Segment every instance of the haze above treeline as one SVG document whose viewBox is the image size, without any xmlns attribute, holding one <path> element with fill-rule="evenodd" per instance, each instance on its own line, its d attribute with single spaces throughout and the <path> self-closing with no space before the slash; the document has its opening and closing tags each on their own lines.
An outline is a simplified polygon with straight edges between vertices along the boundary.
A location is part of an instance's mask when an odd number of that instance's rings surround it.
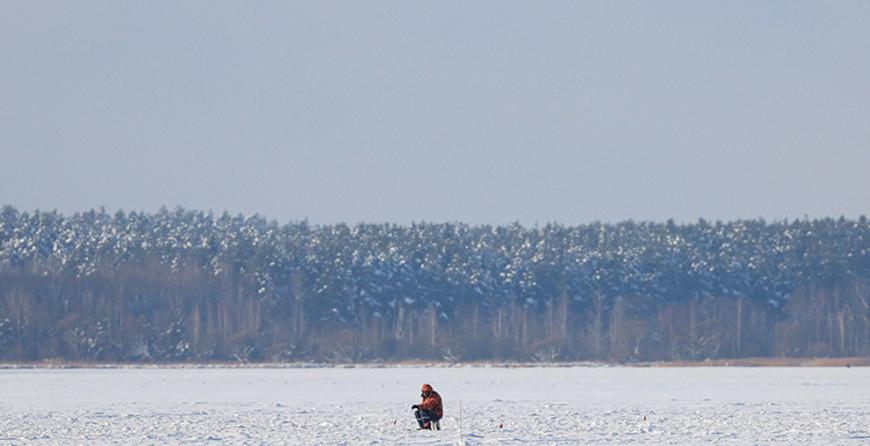
<svg viewBox="0 0 870 446">
<path fill-rule="evenodd" d="M 617 223 L 475 226 L 459 223 L 313 225 L 304 220 L 281 224 L 259 216 L 221 214 L 177 208 L 154 213 L 93 210 L 67 215 L 56 212 L 22 211 L 7 205 L 0 213 L 0 360 L 150 361 L 312 361 L 489 360 L 554 361 L 591 360 L 639 361 L 774 356 L 870 356 L 870 222 L 865 217 L 767 222 L 762 219 L 690 223 L 625 221 Z"/>
</svg>

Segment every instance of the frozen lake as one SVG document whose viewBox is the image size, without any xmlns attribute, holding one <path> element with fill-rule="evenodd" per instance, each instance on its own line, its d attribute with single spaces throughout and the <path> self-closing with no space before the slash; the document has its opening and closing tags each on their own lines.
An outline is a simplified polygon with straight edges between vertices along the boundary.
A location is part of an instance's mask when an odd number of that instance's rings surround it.
<svg viewBox="0 0 870 446">
<path fill-rule="evenodd" d="M 159 368 L 85 369 L 0 369 L 0 445 L 87 445 L 214 444 L 250 445 L 377 444 L 473 445 L 662 444 L 870 444 L 870 368 L 625 368 L 621 367 L 509 368 L 457 367 L 449 368 L 404 367 L 396 368 Z M 416 431 L 410 405 L 419 401 L 419 388 L 423 382 L 431 383 L 444 399 L 445 413 L 441 431 Z"/>
</svg>

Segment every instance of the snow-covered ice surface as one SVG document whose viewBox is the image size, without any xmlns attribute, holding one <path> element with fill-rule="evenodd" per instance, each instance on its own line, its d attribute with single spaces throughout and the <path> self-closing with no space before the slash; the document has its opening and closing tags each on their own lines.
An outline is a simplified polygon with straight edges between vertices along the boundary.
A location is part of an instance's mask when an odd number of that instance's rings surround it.
<svg viewBox="0 0 870 446">
<path fill-rule="evenodd" d="M 479 445 L 656 444 L 870 444 L 870 368 L 669 368 L 575 367 L 524 368 L 476 367 L 401 367 L 393 368 L 130 368 L 104 369 L 0 369 L 0 445 L 105 445 L 198 444 L 267 445 L 364 444 Z M 441 431 L 416 431 L 410 405 L 419 401 L 419 388 L 424 381 L 432 384 L 444 397 L 445 413 Z"/>
</svg>

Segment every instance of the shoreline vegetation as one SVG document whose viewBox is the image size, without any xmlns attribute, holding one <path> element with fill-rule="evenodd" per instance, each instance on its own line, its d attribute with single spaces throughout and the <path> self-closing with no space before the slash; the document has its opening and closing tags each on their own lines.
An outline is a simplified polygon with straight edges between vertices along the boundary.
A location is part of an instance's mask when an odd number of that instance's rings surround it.
<svg viewBox="0 0 870 446">
<path fill-rule="evenodd" d="M 516 362 L 512 361 L 496 362 L 475 361 L 469 362 L 441 362 L 421 361 L 340 363 L 323 362 L 251 363 L 227 362 L 188 363 L 91 363 L 57 360 L 19 363 L 5 362 L 0 363 L 0 370 L 23 369 L 150 369 L 155 368 L 178 369 L 200 369 L 204 368 L 223 369 L 295 369 L 318 368 L 506 368 L 563 368 L 576 367 L 599 368 L 613 367 L 656 368 L 681 367 L 688 368 L 699 367 L 870 367 L 870 357 L 812 358 L 750 357 L 748 358 L 731 358 L 709 359 L 702 361 L 661 361 L 624 363 L 597 361 L 563 362 Z"/>
<path fill-rule="evenodd" d="M 748 220 L 687 223 L 629 221 L 617 223 L 482 226 L 452 223 L 313 225 L 303 220 L 282 225 L 261 217 L 163 209 L 158 213 L 92 211 L 67 215 L 54 212 L 21 212 L 7 205 L 0 210 L 0 361 L 19 364 L 59 361 L 66 363 L 219 364 L 223 363 L 388 364 L 404 362 L 522 364 L 687 364 L 697 362 L 738 363 L 725 358 L 829 358 L 870 357 L 870 218 L 781 221 Z"/>
</svg>

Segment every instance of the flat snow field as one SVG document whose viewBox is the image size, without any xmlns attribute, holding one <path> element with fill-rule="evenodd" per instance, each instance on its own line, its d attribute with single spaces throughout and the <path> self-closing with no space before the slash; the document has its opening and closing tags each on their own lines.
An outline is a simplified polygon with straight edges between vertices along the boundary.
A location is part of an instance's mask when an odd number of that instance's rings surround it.
<svg viewBox="0 0 870 446">
<path fill-rule="evenodd" d="M 0 445 L 162 445 L 166 444 L 295 445 L 423 444 L 432 445 L 707 444 L 805 444 L 870 445 L 870 368 L 689 368 L 561 367 L 520 368 L 482 367 L 361 367 L 353 368 L 117 368 L 95 369 L 0 369 Z M 442 394 L 446 408 L 441 431 L 417 431 L 410 405 L 419 401 L 419 388 L 426 381 Z"/>
</svg>

